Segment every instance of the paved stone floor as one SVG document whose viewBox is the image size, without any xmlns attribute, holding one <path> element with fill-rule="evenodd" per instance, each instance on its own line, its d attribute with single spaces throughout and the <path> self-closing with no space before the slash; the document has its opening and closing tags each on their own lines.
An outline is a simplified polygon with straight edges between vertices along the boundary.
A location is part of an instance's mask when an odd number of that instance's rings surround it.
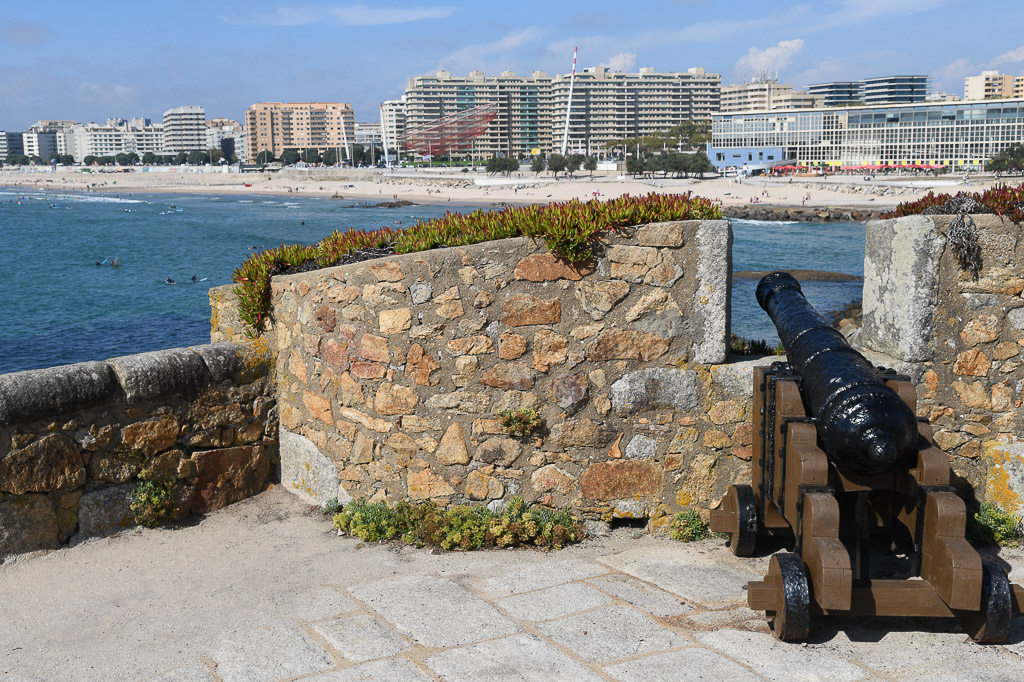
<svg viewBox="0 0 1024 682">
<path fill-rule="evenodd" d="M 782 644 L 769 635 L 762 615 L 745 609 L 745 582 L 761 577 L 768 558 L 737 559 L 718 540 L 686 545 L 624 529 L 559 552 L 509 551 L 437 554 L 393 545 L 368 545 L 333 535 L 328 522 L 281 491 L 272 491 L 181 528 L 131 532 L 64 551 L 30 557 L 0 566 L 0 681 L 71 680 L 159 680 L 163 682 L 207 682 L 405 680 L 613 680 L 655 682 L 663 680 L 1024 680 L 1024 619 L 1017 619 L 1010 641 L 1002 646 L 974 646 L 954 623 L 940 620 L 834 621 L 819 624 L 807 645 Z M 1024 578 L 1024 553 L 1003 555 L 1016 570 L 1010 577 Z"/>
</svg>

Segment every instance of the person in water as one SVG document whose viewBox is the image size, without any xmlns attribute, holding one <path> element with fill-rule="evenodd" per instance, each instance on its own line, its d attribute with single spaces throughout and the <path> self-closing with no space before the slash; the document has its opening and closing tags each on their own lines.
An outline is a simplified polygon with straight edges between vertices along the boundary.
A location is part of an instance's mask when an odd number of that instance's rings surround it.
<svg viewBox="0 0 1024 682">
<path fill-rule="evenodd" d="M 172 284 L 176 284 L 175 280 L 173 280 L 173 279 L 169 277 L 165 279 L 165 283 Z"/>
<path fill-rule="evenodd" d="M 192 274 L 194 275 L 190 278 L 194 282 L 198 281 L 198 279 L 196 274 Z"/>
</svg>

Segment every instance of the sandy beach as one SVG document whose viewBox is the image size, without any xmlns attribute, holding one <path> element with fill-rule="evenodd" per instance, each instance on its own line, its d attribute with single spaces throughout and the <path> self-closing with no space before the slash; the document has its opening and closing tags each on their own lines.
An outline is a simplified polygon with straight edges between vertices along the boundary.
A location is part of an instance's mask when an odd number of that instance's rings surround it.
<svg viewBox="0 0 1024 682">
<path fill-rule="evenodd" d="M 901 202 L 915 200 L 929 191 L 952 193 L 966 189 L 976 192 L 998 183 L 991 177 L 972 178 L 967 186 L 960 176 L 880 176 L 870 181 L 863 176 L 831 176 L 825 179 L 807 176 L 774 179 L 752 178 L 739 182 L 733 178 L 637 179 L 609 173 L 568 179 L 525 173 L 494 177 L 481 173 L 467 173 L 403 170 L 285 170 L 275 173 L 224 173 L 219 168 L 141 172 L 86 172 L 60 169 L 52 172 L 0 171 L 0 186 L 38 189 L 49 192 L 84 191 L 120 196 L 134 192 L 158 192 L 206 194 L 258 194 L 324 197 L 356 202 L 407 201 L 438 204 L 475 205 L 551 203 L 573 199 L 612 198 L 625 194 L 672 193 L 690 192 L 729 205 L 759 203 L 777 207 L 805 207 L 889 210 Z"/>
</svg>

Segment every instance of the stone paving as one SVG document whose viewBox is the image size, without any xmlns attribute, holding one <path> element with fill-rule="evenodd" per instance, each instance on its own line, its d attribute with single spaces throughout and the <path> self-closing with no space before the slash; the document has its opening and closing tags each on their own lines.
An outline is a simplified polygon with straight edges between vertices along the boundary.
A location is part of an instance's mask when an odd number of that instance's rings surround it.
<svg viewBox="0 0 1024 682">
<path fill-rule="evenodd" d="M 485 680 L 610 680 L 655 682 L 663 680 L 1024 680 L 1024 619 L 1017 619 L 1010 641 L 1002 646 L 976 646 L 950 621 L 920 619 L 820 623 L 811 642 L 801 645 L 779 643 L 767 631 L 762 614 L 745 609 L 745 582 L 762 576 L 768 558 L 737 559 L 717 541 L 684 545 L 623 530 L 555 554 L 515 551 L 435 555 L 426 550 L 364 545 L 347 538 L 325 537 L 324 520 L 307 514 L 300 532 L 312 532 L 338 555 L 359 554 L 364 565 L 381 567 L 375 575 L 359 575 L 336 569 L 317 608 L 298 607 L 282 596 L 270 598 L 271 607 L 256 609 L 261 618 L 239 618 L 239 624 L 205 640 L 205 648 L 181 645 L 177 664 L 148 676 L 92 665 L 79 679 L 145 679 L 166 682 L 253 682 L 285 680 L 336 682 L 362 680 L 446 680 L 454 682 Z M 26 670 L 10 645 L 24 646 L 26 635 L 20 629 L 0 650 L 0 682 L 73 679 L 46 669 Z M 121 541 L 130 543 L 156 536 L 173 543 L 188 532 L 203 532 L 201 527 L 172 531 L 138 531 Z M 26 570 L 45 556 L 0 569 L 0 580 L 19 577 L 7 568 Z M 288 561 L 318 565 L 319 557 L 304 558 L 300 546 Z M 1024 554 L 1008 557 L 1018 576 L 1024 573 Z M 252 592 L 274 593 L 273 584 L 252 584 Z M 85 563 L 91 544 L 65 553 L 81 552 Z M 272 497 L 261 504 L 291 504 Z M 7 597 L 0 587 L 0 617 Z"/>
</svg>

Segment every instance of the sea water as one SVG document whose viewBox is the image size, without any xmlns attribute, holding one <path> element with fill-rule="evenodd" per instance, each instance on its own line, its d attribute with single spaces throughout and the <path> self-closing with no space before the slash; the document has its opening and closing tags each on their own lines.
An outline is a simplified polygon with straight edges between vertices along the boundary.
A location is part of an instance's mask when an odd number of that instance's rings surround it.
<svg viewBox="0 0 1024 682">
<path fill-rule="evenodd" d="M 354 201 L 257 195 L 243 196 L 49 193 L 0 189 L 0 373 L 17 371 L 210 342 L 208 288 L 230 283 L 233 270 L 253 252 L 285 243 L 313 243 L 335 230 L 406 226 L 451 211 L 472 211 L 476 207 L 425 205 L 396 208 L 353 207 Z M 766 223 L 734 221 L 734 270 L 803 268 L 862 274 L 864 224 Z M 754 280 L 737 280 L 733 286 L 732 331 L 749 338 L 775 339 L 774 328 L 753 299 Z M 860 282 L 810 282 L 804 287 L 810 301 L 822 311 L 840 309 L 860 296 Z"/>
</svg>

